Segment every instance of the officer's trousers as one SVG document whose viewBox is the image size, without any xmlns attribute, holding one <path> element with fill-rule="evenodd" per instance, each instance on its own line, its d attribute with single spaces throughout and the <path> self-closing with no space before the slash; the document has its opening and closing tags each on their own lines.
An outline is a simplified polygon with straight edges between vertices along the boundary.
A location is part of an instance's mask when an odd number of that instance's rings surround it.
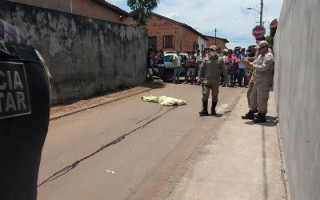
<svg viewBox="0 0 320 200">
<path fill-rule="evenodd" d="M 267 78 L 263 80 L 255 81 L 250 97 L 250 111 L 254 111 L 258 110 L 258 113 L 267 113 L 267 109 L 269 96 L 269 92 L 272 85 L 272 78 L 268 78 L 270 77 Z"/>
<path fill-rule="evenodd" d="M 209 85 L 203 85 L 202 88 L 202 101 L 204 102 L 208 102 L 209 97 L 210 93 L 210 89 L 211 89 L 212 99 L 212 101 L 217 102 L 218 102 L 219 86 L 219 81 L 218 83 Z"/>
</svg>

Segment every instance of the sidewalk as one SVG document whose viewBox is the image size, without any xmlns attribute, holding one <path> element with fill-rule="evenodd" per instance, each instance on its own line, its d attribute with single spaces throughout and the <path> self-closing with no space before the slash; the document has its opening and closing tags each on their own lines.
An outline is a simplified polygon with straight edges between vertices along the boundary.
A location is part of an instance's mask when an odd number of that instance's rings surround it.
<svg viewBox="0 0 320 200">
<path fill-rule="evenodd" d="M 207 143 L 181 180 L 174 188 L 168 199 L 173 200 L 286 200 L 286 195 L 285 188 L 282 180 L 281 173 L 282 166 L 281 163 L 277 129 L 276 113 L 273 93 L 270 92 L 268 120 L 270 121 L 262 125 L 257 124 L 253 124 L 251 120 L 242 120 L 241 116 L 248 111 L 246 94 L 243 95 L 232 112 L 225 116 L 225 120 L 222 124 L 216 131 L 213 138 Z"/>
<path fill-rule="evenodd" d="M 109 93 L 104 94 L 100 96 L 90 97 L 90 98 L 77 101 L 68 104 L 52 106 L 50 109 L 50 120 L 53 120 L 70 115 L 89 109 L 93 108 L 106 104 L 126 98 L 139 94 L 150 91 L 150 90 L 165 87 L 169 87 L 164 84 L 162 80 L 156 80 L 156 81 L 149 83 L 144 83 L 139 86 L 137 86 L 119 91 L 113 91 Z"/>
</svg>

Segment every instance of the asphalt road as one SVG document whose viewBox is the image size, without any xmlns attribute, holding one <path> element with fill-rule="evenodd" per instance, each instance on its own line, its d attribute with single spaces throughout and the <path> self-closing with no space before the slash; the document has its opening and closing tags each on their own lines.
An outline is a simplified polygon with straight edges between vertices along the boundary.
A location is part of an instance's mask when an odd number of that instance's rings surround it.
<svg viewBox="0 0 320 200">
<path fill-rule="evenodd" d="M 242 93 L 247 90 L 243 88 L 220 88 L 219 101 L 217 111 L 223 115 L 216 117 L 199 117 L 198 113 L 201 107 L 201 87 L 193 85 L 175 85 L 169 84 L 166 88 L 158 89 L 85 111 L 50 122 L 49 132 L 44 146 L 39 176 L 38 200 L 110 200 L 134 199 L 139 200 L 152 199 L 161 194 L 165 193 L 170 184 L 175 184 L 183 174 L 185 168 L 197 154 L 197 149 L 201 148 L 210 138 L 214 137 L 215 129 L 225 120 Z M 188 105 L 175 108 L 171 107 L 163 107 L 154 103 L 147 103 L 140 100 L 143 95 L 169 96 L 186 100 Z"/>
</svg>

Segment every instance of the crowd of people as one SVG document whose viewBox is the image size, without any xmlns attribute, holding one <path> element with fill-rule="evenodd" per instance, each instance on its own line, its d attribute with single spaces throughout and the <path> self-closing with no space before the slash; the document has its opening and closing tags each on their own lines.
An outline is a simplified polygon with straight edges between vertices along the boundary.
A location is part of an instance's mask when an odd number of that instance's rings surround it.
<svg viewBox="0 0 320 200">
<path fill-rule="evenodd" d="M 253 58 L 255 55 L 255 51 L 254 46 L 246 50 L 245 48 L 232 50 L 233 49 L 222 49 L 218 47 L 217 52 L 218 57 L 223 58 L 230 80 L 230 81 L 226 83 L 225 76 L 221 73 L 220 84 L 223 87 L 236 87 L 234 86 L 244 87 L 242 86 L 248 87 L 248 83 L 250 78 L 250 71 L 239 61 Z M 184 73 L 184 84 L 196 84 L 198 83 L 197 79 L 199 75 L 200 66 L 204 58 L 209 57 L 209 49 L 201 51 L 199 49 L 195 52 L 189 52 L 187 56 L 180 56 L 180 50 L 177 50 L 175 55 L 173 55 L 173 76 L 171 79 L 172 83 L 179 84 L 180 82 L 180 77 L 182 70 Z M 164 53 L 162 49 L 158 51 L 151 48 L 149 50 L 147 65 L 147 76 L 151 78 L 155 75 L 163 79 L 164 71 Z"/>
<path fill-rule="evenodd" d="M 267 105 L 270 88 L 272 87 L 273 77 L 274 60 L 272 51 L 269 47 L 269 45 L 264 36 L 256 38 L 257 45 L 252 45 L 247 49 L 239 47 L 232 49 L 222 49 L 214 45 L 208 49 L 203 51 L 189 52 L 187 56 L 180 56 L 180 50 L 177 50 L 172 59 L 173 67 L 173 73 L 172 82 L 176 84 L 180 84 L 180 74 L 183 68 L 185 72 L 184 84 L 202 84 L 202 109 L 199 113 L 201 117 L 208 115 L 208 102 L 210 91 L 212 95 L 212 106 L 211 111 L 212 115 L 217 115 L 215 108 L 218 102 L 219 86 L 226 87 L 248 87 L 247 98 L 248 98 L 249 112 L 242 116 L 243 119 L 251 119 L 256 123 L 266 122 Z M 150 49 L 148 59 L 148 74 L 152 77 L 156 65 L 158 76 L 162 78 L 164 67 L 164 54 L 162 50 L 158 52 Z M 257 117 L 253 113 L 258 113 Z"/>
</svg>

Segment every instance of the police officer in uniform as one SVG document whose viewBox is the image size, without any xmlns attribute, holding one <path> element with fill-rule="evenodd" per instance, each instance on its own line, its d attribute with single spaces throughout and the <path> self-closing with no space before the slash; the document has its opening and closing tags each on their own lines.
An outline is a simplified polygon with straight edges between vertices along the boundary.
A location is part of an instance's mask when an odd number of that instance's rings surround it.
<svg viewBox="0 0 320 200">
<path fill-rule="evenodd" d="M 249 81 L 247 94 L 248 104 L 250 108 L 250 98 L 252 90 L 254 85 L 254 81 L 255 73 L 253 69 L 252 69 L 251 73 L 251 77 Z M 258 45 L 260 41 L 266 40 L 264 36 L 260 36 L 256 38 L 256 44 Z M 254 52 L 251 53 L 255 55 L 254 56 L 253 60 L 248 60 L 251 62 L 257 59 L 259 55 L 259 51 L 257 50 L 254 54 Z M 252 51 L 254 51 L 253 48 Z M 257 112 L 256 110 L 255 113 Z"/>
<path fill-rule="evenodd" d="M 212 116 L 217 114 L 215 110 L 218 100 L 219 88 L 219 84 L 221 72 L 226 78 L 228 83 L 229 77 L 227 71 L 225 67 L 223 58 L 219 57 L 216 51 L 217 47 L 213 44 L 210 48 L 210 53 L 208 57 L 204 58 L 200 67 L 199 77 L 198 81 L 203 83 L 202 88 L 202 103 L 203 107 L 201 112 L 199 112 L 200 116 L 207 116 L 208 114 L 208 101 L 210 93 L 210 89 L 211 89 L 212 97 L 212 105 L 211 112 Z"/>
<path fill-rule="evenodd" d="M 50 96 L 50 75 L 40 55 L 29 43 L 24 34 L 16 27 L 0 19 L 0 173 L 0 200 L 37 200 L 37 181 L 42 149 L 47 133 L 49 122 Z"/>
<path fill-rule="evenodd" d="M 272 85 L 273 80 L 274 60 L 273 54 L 268 50 L 268 42 L 264 40 L 259 42 L 258 48 L 259 54 L 258 58 L 253 62 L 253 68 L 255 71 L 255 75 L 254 84 L 250 98 L 250 110 L 246 115 L 241 118 L 245 119 L 253 119 L 255 123 L 261 123 L 266 122 L 267 104 L 268 104 L 269 92 Z M 258 115 L 256 119 L 254 117 L 254 111 L 258 110 Z"/>
</svg>

